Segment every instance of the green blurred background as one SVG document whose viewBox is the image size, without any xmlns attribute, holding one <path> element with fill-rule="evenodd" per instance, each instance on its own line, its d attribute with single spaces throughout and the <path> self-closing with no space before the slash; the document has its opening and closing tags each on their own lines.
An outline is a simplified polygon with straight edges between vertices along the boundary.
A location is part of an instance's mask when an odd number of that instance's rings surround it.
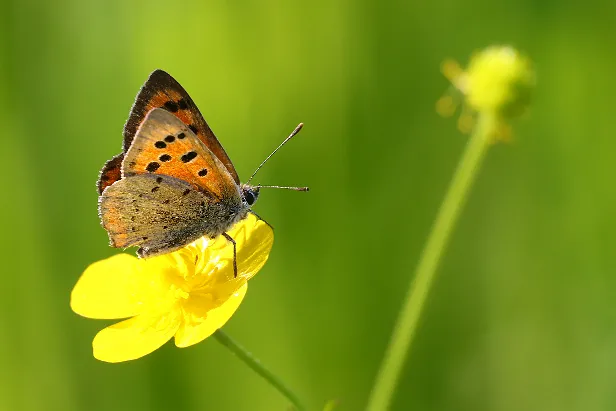
<svg viewBox="0 0 616 411">
<path fill-rule="evenodd" d="M 361 0 L 266 1 L 141 1 L 0 1 L 0 112 L 2 151 L 0 346 L 0 410 L 133 410 L 288 410 L 287 401 L 212 339 L 185 350 L 169 345 L 137 361 L 108 365 L 91 357 L 91 341 L 96 332 L 111 322 L 84 319 L 69 311 L 69 292 L 87 264 L 114 254 L 97 217 L 95 181 L 101 164 L 121 149 L 121 130 L 138 89 L 155 67 L 167 70 L 189 91 L 245 179 L 268 153 L 302 120 L 306 129 L 261 171 L 258 183 L 311 186 L 310 194 L 265 190 L 255 210 L 277 228 L 275 245 L 268 264 L 251 283 L 248 297 L 225 329 L 291 385 L 313 410 L 320 410 L 327 399 L 339 398 L 341 411 L 363 409 L 399 307 L 425 239 L 466 140 L 457 130 L 455 120 L 439 118 L 433 106 L 449 85 L 438 69 L 448 56 L 465 63 L 472 51 L 492 44 L 511 43 L 534 59 L 539 81 L 530 115 L 516 124 L 514 144 L 495 146 L 490 153 L 447 251 L 393 406 L 393 410 L 616 410 L 616 327 L 615 188 L 616 4 L 612 1 L 512 1 L 462 0 L 423 2 Z"/>
</svg>

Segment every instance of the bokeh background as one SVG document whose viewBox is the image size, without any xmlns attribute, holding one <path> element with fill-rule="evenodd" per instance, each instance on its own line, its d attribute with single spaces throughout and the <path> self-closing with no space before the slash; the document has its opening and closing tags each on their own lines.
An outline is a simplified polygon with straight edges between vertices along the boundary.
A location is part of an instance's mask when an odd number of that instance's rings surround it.
<svg viewBox="0 0 616 411">
<path fill-rule="evenodd" d="M 287 401 L 213 339 L 184 350 L 169 344 L 145 358 L 124 364 L 103 364 L 91 356 L 91 338 L 109 322 L 84 319 L 70 312 L 68 295 L 86 265 L 120 251 L 107 247 L 107 237 L 98 220 L 95 183 L 100 166 L 121 148 L 121 129 L 137 91 L 153 69 L 162 67 L 176 77 L 191 94 L 244 178 L 302 120 L 306 129 L 264 168 L 257 181 L 266 184 L 310 185 L 310 194 L 265 190 L 255 210 L 276 227 L 276 241 L 268 264 L 252 282 L 245 302 L 225 328 L 286 381 L 316 411 L 330 398 L 340 399 L 339 411 L 363 409 L 407 285 L 466 138 L 456 130 L 456 120 L 438 117 L 434 104 L 449 86 L 438 69 L 447 56 L 465 63 L 474 50 L 493 44 L 512 44 L 533 58 L 539 80 L 530 114 L 515 125 L 515 142 L 492 148 L 446 253 L 393 406 L 393 410 L 616 410 L 616 189 L 615 185 L 616 5 L 612 0 L 512 1 L 462 0 L 422 2 L 361 0 L 162 1 L 2 0 L 0 14 L 1 234 L 0 359 L 0 410 L 124 411 L 159 410 L 289 410 Z"/>
</svg>

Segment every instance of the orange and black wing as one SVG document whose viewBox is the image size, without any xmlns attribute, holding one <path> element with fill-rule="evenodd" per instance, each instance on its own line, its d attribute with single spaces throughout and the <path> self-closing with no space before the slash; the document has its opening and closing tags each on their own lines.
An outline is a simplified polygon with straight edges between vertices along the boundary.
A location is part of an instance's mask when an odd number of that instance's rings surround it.
<svg viewBox="0 0 616 411">
<path fill-rule="evenodd" d="M 124 153 L 120 153 L 109 160 L 105 163 L 99 174 L 99 178 L 97 182 L 97 186 L 99 195 L 102 194 L 103 190 L 117 181 L 121 179 L 121 165 L 124 157 Z"/>
<path fill-rule="evenodd" d="M 122 179 L 138 174 L 160 174 L 170 176 L 188 183 L 215 201 L 219 201 L 223 199 L 235 198 L 240 201 L 239 187 L 224 165 L 197 137 L 186 124 L 167 111 L 159 108 L 150 111 L 139 128 L 130 147 L 126 153 L 122 165 Z"/>
<path fill-rule="evenodd" d="M 146 115 L 154 108 L 161 108 L 171 113 L 183 122 L 221 162 L 226 168 L 236 184 L 239 184 L 239 178 L 231 161 L 191 98 L 181 85 L 171 76 L 163 70 L 154 70 L 139 92 L 124 128 L 123 152 L 106 163 L 101 171 L 98 183 L 99 195 L 108 186 L 114 183 L 120 177 L 120 167 L 124 155 L 130 147 L 138 128 L 142 123 Z"/>
<path fill-rule="evenodd" d="M 224 165 L 182 121 L 164 109 L 157 108 L 150 111 L 135 134 L 133 142 L 123 158 L 121 179 L 105 190 L 99 198 L 99 213 L 103 227 L 107 230 L 112 246 L 117 247 L 140 246 L 139 255 L 145 257 L 173 251 L 203 235 L 215 236 L 225 231 L 236 214 L 242 209 L 243 203 L 239 188 Z"/>
</svg>

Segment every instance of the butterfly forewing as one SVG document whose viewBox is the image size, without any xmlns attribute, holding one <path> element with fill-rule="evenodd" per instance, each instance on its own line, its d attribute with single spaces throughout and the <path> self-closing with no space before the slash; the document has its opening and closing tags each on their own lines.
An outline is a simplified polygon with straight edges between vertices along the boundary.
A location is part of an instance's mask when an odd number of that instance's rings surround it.
<svg viewBox="0 0 616 411">
<path fill-rule="evenodd" d="M 192 99 L 180 84 L 171 76 L 163 70 L 154 70 L 138 94 L 124 129 L 124 151 L 126 152 L 131 144 L 138 128 L 149 111 L 155 108 L 162 108 L 170 112 L 185 124 L 225 166 L 233 178 L 235 182 L 239 184 L 239 179 L 232 163 L 225 151 L 206 122 Z"/>
<path fill-rule="evenodd" d="M 171 176 L 189 183 L 206 195 L 218 200 L 225 198 L 232 198 L 241 202 L 241 198 L 238 187 L 225 167 L 218 159 L 196 136 L 184 123 L 164 109 L 155 109 L 149 112 L 136 134 L 132 144 L 124 158 L 122 166 L 122 178 L 137 174 L 161 174 Z"/>
<path fill-rule="evenodd" d="M 161 108 L 170 112 L 184 123 L 224 165 L 237 185 L 240 179 L 231 161 L 191 98 L 181 85 L 171 76 L 163 70 L 156 70 L 150 74 L 148 79 L 141 89 L 137 96 L 124 128 L 123 152 L 106 163 L 101 171 L 98 183 L 99 195 L 108 186 L 112 184 L 120 178 L 120 167 L 124 155 L 128 150 L 138 129 L 145 117 L 152 109 Z"/>
</svg>

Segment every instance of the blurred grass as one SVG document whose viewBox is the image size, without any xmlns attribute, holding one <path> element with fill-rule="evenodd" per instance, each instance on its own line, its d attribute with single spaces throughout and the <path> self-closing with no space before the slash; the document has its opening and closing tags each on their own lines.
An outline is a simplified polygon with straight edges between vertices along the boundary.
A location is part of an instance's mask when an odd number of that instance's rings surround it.
<svg viewBox="0 0 616 411">
<path fill-rule="evenodd" d="M 192 95 L 244 178 L 302 120 L 306 130 L 260 173 L 259 183 L 311 185 L 311 193 L 263 192 L 256 211 L 276 227 L 276 243 L 269 263 L 251 284 L 247 300 L 225 329 L 264 361 L 317 410 L 330 398 L 340 398 L 339 410 L 359 410 L 364 405 L 406 285 L 464 143 L 452 120 L 440 119 L 433 105 L 448 86 L 438 67 L 446 56 L 465 61 L 473 50 L 497 42 L 509 42 L 534 58 L 539 80 L 531 115 L 516 127 L 516 142 L 492 149 L 446 255 L 394 405 L 395 410 L 603 410 L 615 408 L 616 342 L 614 234 L 616 215 L 614 114 L 616 57 L 615 6 L 609 0 L 583 2 L 490 2 L 482 0 L 417 3 L 362 1 L 161 2 L 4 1 L 0 2 L 0 117 L 4 150 L 2 161 L 2 291 L 0 317 L 0 410 L 285 410 L 285 400 L 212 340 L 181 351 L 170 345 L 139 361 L 114 365 L 99 363 L 91 355 L 90 338 L 107 323 L 79 318 L 68 309 L 69 292 L 82 270 L 91 262 L 114 254 L 97 219 L 95 182 L 100 166 L 121 148 L 121 129 L 135 94 L 151 70 L 162 67 L 178 79 Z"/>
</svg>

